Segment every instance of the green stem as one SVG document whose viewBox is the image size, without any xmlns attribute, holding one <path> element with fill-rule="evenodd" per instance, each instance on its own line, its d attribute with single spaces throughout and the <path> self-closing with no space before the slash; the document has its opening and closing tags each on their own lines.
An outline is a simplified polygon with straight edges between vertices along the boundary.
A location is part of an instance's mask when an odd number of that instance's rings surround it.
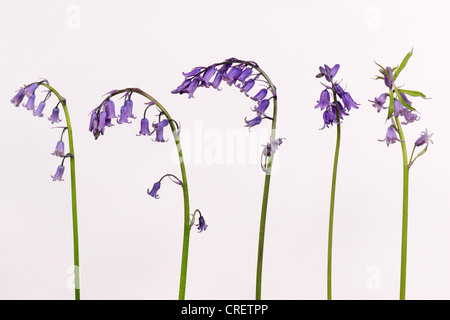
<svg viewBox="0 0 450 320">
<path fill-rule="evenodd" d="M 189 198 L 187 178 L 181 145 L 179 136 L 173 120 L 167 110 L 154 98 L 145 92 L 137 88 L 126 88 L 114 92 L 109 97 L 126 92 L 134 92 L 141 95 L 154 102 L 163 113 L 169 122 L 172 132 L 177 148 L 183 185 L 182 183 L 184 203 L 184 228 L 182 252 L 181 269 L 179 291 L 179 300 L 185 300 L 186 282 L 187 276 L 188 256 L 190 233 L 190 227 Z"/>
<path fill-rule="evenodd" d="M 39 83 L 44 86 L 57 96 L 63 108 L 65 116 L 67 128 L 69 144 L 69 151 L 72 155 L 70 158 L 71 180 L 72 211 L 73 236 L 74 254 L 74 266 L 75 288 L 75 300 L 80 300 L 80 285 L 79 262 L 79 254 L 78 233 L 77 210 L 76 192 L 75 157 L 72 128 L 69 114 L 67 106 L 66 101 L 56 90 L 45 82 Z"/>
<path fill-rule="evenodd" d="M 403 200 L 402 223 L 402 234 L 401 257 L 401 263 L 400 286 L 400 300 L 405 300 L 406 282 L 406 275 L 407 253 L 407 235 L 408 213 L 408 197 L 409 175 L 408 159 L 405 140 L 401 125 L 398 117 L 395 117 L 397 128 L 399 133 L 399 137 L 401 141 L 403 161 Z"/>
<path fill-rule="evenodd" d="M 267 211 L 268 200 L 270 183 L 271 175 L 272 164 L 274 153 L 273 151 L 269 157 L 266 169 L 265 180 L 263 194 L 261 213 L 260 224 L 257 259 L 256 282 L 256 289 L 255 300 L 261 300 L 262 275 L 263 257 L 265 230 Z M 268 83 L 274 96 L 273 99 L 273 112 L 271 132 L 270 141 L 275 141 L 277 114 L 277 100 L 276 89 L 275 87 L 266 73 L 258 67 L 254 67 L 266 80 Z"/>
<path fill-rule="evenodd" d="M 334 161 L 333 168 L 330 201 L 329 229 L 328 236 L 328 245 L 327 268 L 327 299 L 330 300 L 332 299 L 332 251 L 333 229 L 334 215 L 335 199 L 336 185 L 337 175 L 338 161 L 340 148 L 341 132 L 341 127 L 339 123 L 337 125 L 337 131 L 335 151 Z M 336 93 L 334 88 L 334 84 L 332 82 L 334 101 L 337 106 L 337 100 Z M 339 122 L 340 117 L 338 108 L 336 108 L 336 118 Z"/>
</svg>

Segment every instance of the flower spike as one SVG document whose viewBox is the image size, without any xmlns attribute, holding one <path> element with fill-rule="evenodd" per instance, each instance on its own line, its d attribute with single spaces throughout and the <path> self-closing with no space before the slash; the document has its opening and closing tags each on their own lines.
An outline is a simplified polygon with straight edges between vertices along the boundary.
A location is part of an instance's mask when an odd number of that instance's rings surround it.
<svg viewBox="0 0 450 320">
<path fill-rule="evenodd" d="M 375 77 L 376 80 L 383 80 L 387 92 L 384 92 L 372 101 L 369 100 L 379 113 L 382 109 L 387 109 L 387 120 L 391 120 L 392 124 L 388 127 L 385 139 L 378 141 L 385 141 L 388 146 L 398 141 L 401 145 L 403 164 L 403 204 L 402 219 L 403 223 L 402 228 L 401 263 L 400 280 L 400 300 L 404 300 L 406 291 L 406 276 L 407 238 L 408 203 L 409 173 L 412 165 L 418 157 L 422 155 L 426 152 L 431 141 L 427 130 L 423 131 L 420 137 L 416 140 L 408 162 L 408 155 L 405 137 L 402 126 L 417 122 L 420 118 L 408 97 L 417 97 L 426 98 L 425 94 L 418 91 L 404 89 L 399 87 L 396 82 L 400 73 L 405 67 L 412 55 L 412 51 L 407 53 L 398 67 L 392 68 L 388 66 L 384 67 L 375 62 L 378 67 L 381 75 Z M 414 157 L 414 153 L 417 148 L 424 147 L 418 155 Z M 389 104 L 386 108 L 384 104 L 389 99 Z M 404 121 L 401 121 L 402 117 Z"/>
</svg>

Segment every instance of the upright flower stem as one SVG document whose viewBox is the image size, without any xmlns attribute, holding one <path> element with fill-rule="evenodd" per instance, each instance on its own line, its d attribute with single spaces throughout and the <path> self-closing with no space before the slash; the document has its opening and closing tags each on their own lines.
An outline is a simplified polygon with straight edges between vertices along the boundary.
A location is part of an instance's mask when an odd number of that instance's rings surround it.
<svg viewBox="0 0 450 320">
<path fill-rule="evenodd" d="M 176 145 L 180 164 L 180 168 L 182 176 L 182 184 L 184 203 L 184 228 L 182 252 L 181 269 L 179 291 L 179 300 L 185 300 L 186 282 L 187 276 L 188 256 L 190 233 L 190 225 L 189 198 L 187 177 L 183 155 L 179 136 L 173 120 L 167 110 L 154 98 L 140 89 L 136 88 L 128 88 L 124 89 L 118 90 L 111 94 L 110 97 L 126 92 L 133 92 L 141 95 L 155 103 L 167 119 L 169 122 Z"/>
<path fill-rule="evenodd" d="M 404 136 L 400 122 L 397 116 L 395 119 L 396 123 L 402 148 L 403 164 L 403 194 L 402 229 L 401 261 L 400 286 L 400 300 L 405 300 L 406 282 L 406 274 L 407 252 L 407 235 L 408 213 L 408 202 L 409 172 L 408 159 L 406 145 Z"/>
<path fill-rule="evenodd" d="M 77 218 L 77 208 L 76 191 L 75 158 L 75 154 L 74 149 L 72 128 L 69 114 L 65 98 L 64 98 L 52 87 L 44 82 L 39 83 L 44 86 L 50 90 L 59 100 L 63 108 L 65 116 L 68 135 L 69 145 L 69 151 L 71 155 L 70 159 L 71 183 L 72 209 L 73 238 L 74 254 L 74 266 L 75 296 L 75 300 L 80 300 L 80 285 L 79 262 L 78 225 Z"/>
<path fill-rule="evenodd" d="M 338 163 L 339 153 L 340 149 L 341 131 L 341 127 L 339 123 L 337 125 L 337 131 L 335 151 L 334 161 L 333 168 L 330 201 L 329 229 L 328 236 L 328 246 L 327 269 L 327 299 L 330 300 L 332 299 L 332 251 L 333 229 L 334 215 L 335 199 L 336 183 Z M 332 83 L 333 91 L 334 102 L 337 103 L 337 99 L 336 94 L 334 87 L 334 83 Z M 336 108 L 336 119 L 340 120 L 338 108 Z"/>
</svg>

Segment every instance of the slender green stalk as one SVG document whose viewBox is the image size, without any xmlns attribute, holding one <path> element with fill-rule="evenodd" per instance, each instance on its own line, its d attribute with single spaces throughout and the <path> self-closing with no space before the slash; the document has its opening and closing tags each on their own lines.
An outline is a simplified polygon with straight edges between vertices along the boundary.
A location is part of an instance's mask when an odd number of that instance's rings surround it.
<svg viewBox="0 0 450 320">
<path fill-rule="evenodd" d="M 337 175 L 338 161 L 340 148 L 341 132 L 341 126 L 338 122 L 337 127 L 337 131 L 335 151 L 334 161 L 333 168 L 330 201 L 329 229 L 328 236 L 328 246 L 327 269 L 327 299 L 330 300 L 332 299 L 332 251 L 333 229 L 334 215 L 335 199 L 336 185 Z M 334 87 L 334 83 L 332 83 L 334 100 L 337 106 L 337 101 L 336 92 Z M 336 108 L 336 119 L 340 119 L 339 112 L 338 108 Z"/>
<path fill-rule="evenodd" d="M 265 230 L 267 211 L 268 200 L 270 183 L 272 164 L 274 153 L 273 151 L 269 157 L 266 170 L 264 187 L 262 203 L 260 223 L 259 239 L 258 246 L 257 264 L 256 279 L 256 289 L 255 300 L 261 300 L 262 275 L 263 257 Z M 276 129 L 277 111 L 277 100 L 276 89 L 275 87 L 266 73 L 258 67 L 253 67 L 265 78 L 269 85 L 274 95 L 273 102 L 273 112 L 271 134 L 271 141 L 275 140 Z"/>
<path fill-rule="evenodd" d="M 74 254 L 74 265 L 75 287 L 75 300 L 80 300 L 80 285 L 79 262 L 79 254 L 78 233 L 77 210 L 76 190 L 75 159 L 75 154 L 74 149 L 72 128 L 69 114 L 67 106 L 66 101 L 56 90 L 45 82 L 39 83 L 44 86 L 57 96 L 63 108 L 65 116 L 68 135 L 69 145 L 69 151 L 72 156 L 70 158 L 71 180 L 72 211 L 73 236 Z"/>
<path fill-rule="evenodd" d="M 405 300 L 406 282 L 406 275 L 407 253 L 407 235 L 408 213 L 408 197 L 409 175 L 409 170 L 407 152 L 405 140 L 401 125 L 397 116 L 395 119 L 399 135 L 401 141 L 403 161 L 403 198 L 402 221 L 402 234 L 401 257 L 401 262 L 400 285 L 400 300 Z"/>
<path fill-rule="evenodd" d="M 180 275 L 179 296 L 179 300 L 185 300 L 186 283 L 187 277 L 188 255 L 190 235 L 190 227 L 189 198 L 187 177 L 180 140 L 176 127 L 173 120 L 167 110 L 154 98 L 140 89 L 136 88 L 128 88 L 124 89 L 118 90 L 111 94 L 112 96 L 126 92 L 134 92 L 141 95 L 154 102 L 165 116 L 169 122 L 176 145 L 180 164 L 180 168 L 182 176 L 182 183 L 184 203 L 184 228 L 182 252 L 181 271 Z"/>
</svg>

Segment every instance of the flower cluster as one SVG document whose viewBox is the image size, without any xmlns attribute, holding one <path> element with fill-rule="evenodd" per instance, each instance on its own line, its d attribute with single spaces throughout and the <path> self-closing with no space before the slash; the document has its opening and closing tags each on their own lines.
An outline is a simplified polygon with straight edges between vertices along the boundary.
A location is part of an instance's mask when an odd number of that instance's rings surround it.
<svg viewBox="0 0 450 320">
<path fill-rule="evenodd" d="M 384 92 L 370 101 L 377 112 L 387 109 L 387 119 L 392 121 L 387 130 L 386 135 L 384 139 L 379 139 L 379 141 L 386 142 L 387 146 L 396 142 L 405 142 L 399 138 L 398 135 L 400 123 L 406 125 L 418 121 L 420 118 L 415 108 L 412 107 L 412 103 L 408 97 L 420 97 L 425 98 L 424 94 L 418 91 L 408 90 L 400 88 L 394 83 L 400 73 L 406 65 L 413 52 L 409 52 L 398 67 L 383 67 L 377 63 L 380 68 L 380 75 L 375 78 L 383 80 L 389 92 Z M 429 138 L 433 135 L 428 133 L 425 129 L 415 143 L 415 147 L 426 145 L 426 148 L 432 140 Z M 389 102 L 388 106 L 385 105 L 388 100 Z M 399 120 L 403 118 L 403 122 Z"/>
<path fill-rule="evenodd" d="M 237 87 L 240 91 L 257 103 L 252 110 L 257 115 L 250 120 L 244 119 L 246 126 L 250 128 L 260 124 L 263 119 L 273 119 L 265 114 L 269 106 L 272 98 L 276 97 L 276 93 L 272 89 L 265 79 L 260 79 L 261 74 L 258 70 L 258 65 L 252 61 L 242 61 L 235 58 L 230 58 L 221 63 L 213 64 L 207 67 L 196 67 L 187 73 L 183 73 L 185 80 L 171 93 L 188 94 L 188 98 L 192 98 L 197 88 L 202 87 L 212 87 L 217 90 L 221 90 L 220 85 L 223 81 L 229 85 Z M 254 94 L 250 94 L 255 89 L 258 82 L 261 84 L 261 88 Z"/>
<path fill-rule="evenodd" d="M 51 95 L 51 91 L 48 91 L 44 99 L 39 103 L 37 107 L 35 102 L 36 100 L 36 89 L 43 83 L 49 84 L 47 80 L 41 80 L 43 81 L 33 83 L 29 85 L 22 87 L 18 90 L 16 94 L 10 101 L 12 103 L 18 108 L 26 96 L 27 102 L 21 105 L 28 110 L 33 112 L 33 115 L 39 117 L 43 117 L 43 112 L 47 101 Z M 57 105 L 53 108 L 51 115 L 48 119 L 52 124 L 60 122 L 59 115 L 59 110 L 58 106 L 61 101 L 59 101 Z"/>
<path fill-rule="evenodd" d="M 36 108 L 36 99 L 37 97 L 36 92 L 39 86 L 43 84 L 49 85 L 48 80 L 41 80 L 43 81 L 33 83 L 20 88 L 15 96 L 9 101 L 17 107 L 22 106 L 33 113 L 33 116 L 39 117 L 43 117 L 43 112 L 48 100 L 51 96 L 52 92 L 49 89 L 43 100 L 39 102 L 38 106 Z M 55 150 L 52 155 L 62 158 L 62 163 L 58 166 L 55 174 L 50 177 L 55 181 L 63 181 L 62 177 L 64 172 L 64 161 L 66 157 L 71 157 L 72 154 L 64 152 L 64 148 L 63 135 L 67 127 L 57 127 L 59 128 L 63 128 L 60 139 L 57 143 Z M 58 100 L 58 102 L 52 110 L 51 114 L 47 119 L 53 124 L 58 123 L 62 121 L 59 115 L 60 110 L 58 106 L 63 102 L 65 103 L 65 100 Z M 26 97 L 28 102 L 22 103 Z"/>
<path fill-rule="evenodd" d="M 107 97 L 100 105 L 100 106 L 92 110 L 89 126 L 89 131 L 93 133 L 95 139 L 104 134 L 106 127 L 110 127 L 114 126 L 113 119 L 116 119 L 117 124 L 130 124 L 132 119 L 136 118 L 133 113 L 133 101 L 131 100 L 132 90 L 119 91 L 121 92 L 125 92 L 123 105 L 120 109 L 120 113 L 117 117 L 115 109 L 115 104 L 112 98 L 120 92 L 114 90 L 109 92 Z M 154 141 L 159 142 L 167 142 L 164 138 L 164 129 L 169 123 L 169 119 L 162 119 L 164 113 L 159 110 L 158 118 L 158 122 L 153 122 L 150 127 L 150 123 L 146 116 L 147 109 L 157 103 L 154 101 L 145 102 L 146 107 L 142 118 L 140 122 L 140 130 L 137 136 L 151 136 L 154 132 L 156 137 Z M 175 121 L 171 119 L 176 125 L 178 128 L 178 125 Z"/>
<path fill-rule="evenodd" d="M 347 92 L 336 82 L 334 82 L 334 78 L 340 67 L 338 63 L 332 68 L 325 64 L 324 67 L 319 67 L 319 72 L 316 76 L 316 78 L 324 77 L 326 81 L 330 83 L 330 85 L 323 84 L 325 88 L 320 94 L 320 98 L 315 108 L 320 108 L 321 111 L 324 111 L 323 114 L 324 125 L 321 130 L 334 124 L 340 124 L 344 117 L 345 116 L 349 115 L 349 111 L 353 108 L 358 109 L 359 104 L 354 101 L 349 92 Z M 332 101 L 331 98 L 330 91 L 333 96 Z M 338 96 L 342 102 L 337 99 Z"/>
</svg>

